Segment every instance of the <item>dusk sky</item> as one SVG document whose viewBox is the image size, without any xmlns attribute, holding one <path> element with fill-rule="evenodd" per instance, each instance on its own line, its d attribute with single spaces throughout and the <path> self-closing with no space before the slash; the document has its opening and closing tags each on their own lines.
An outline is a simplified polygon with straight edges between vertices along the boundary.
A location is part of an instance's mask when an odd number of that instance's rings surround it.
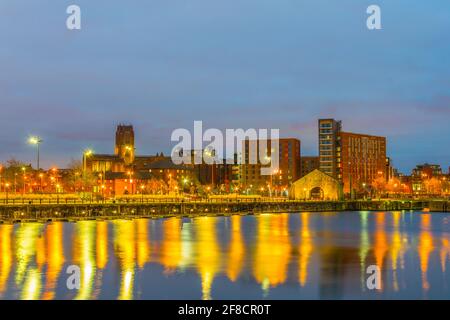
<svg viewBox="0 0 450 320">
<path fill-rule="evenodd" d="M 294 137 L 302 140 L 302 155 L 317 155 L 317 119 L 321 117 L 341 119 L 345 131 L 387 136 L 388 154 L 400 170 L 408 174 L 417 163 L 430 162 L 441 164 L 447 172 L 450 161 L 450 1 L 372 0 L 144 0 L 127 1 L 109 0 L 0 0 L 0 163 L 13 157 L 35 165 L 35 150 L 26 143 L 29 135 L 39 135 L 43 139 L 41 160 L 43 166 L 66 166 L 72 158 L 80 159 L 82 150 L 89 147 L 100 153 L 113 153 L 115 126 L 119 123 L 132 123 L 136 130 L 137 154 L 169 153 L 174 144 L 169 139 L 175 128 L 193 129 L 193 120 L 202 120 L 205 128 L 280 128 L 282 137 Z M 69 31 L 66 27 L 66 7 L 71 4 L 80 5 L 82 12 L 82 31 Z M 366 28 L 366 8 L 372 4 L 380 5 L 382 12 L 382 30 L 370 31 Z"/>
</svg>

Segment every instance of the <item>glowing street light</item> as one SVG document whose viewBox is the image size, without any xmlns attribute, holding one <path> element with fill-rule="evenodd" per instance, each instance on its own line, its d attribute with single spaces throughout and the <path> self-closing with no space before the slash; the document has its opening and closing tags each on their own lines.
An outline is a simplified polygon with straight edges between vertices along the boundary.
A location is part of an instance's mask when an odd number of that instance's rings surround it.
<svg viewBox="0 0 450 320">
<path fill-rule="evenodd" d="M 5 183 L 6 198 L 6 202 L 8 205 L 8 195 L 9 191 L 10 183 L 6 182 L 8 183 Z"/>
<path fill-rule="evenodd" d="M 85 173 L 87 168 L 87 158 L 93 155 L 94 151 L 90 149 L 86 149 L 83 153 L 83 173 Z"/>
<path fill-rule="evenodd" d="M 29 136 L 28 143 L 31 145 L 35 145 L 37 149 L 37 169 L 39 172 L 40 168 L 40 145 L 43 141 L 40 137 L 36 136 L 31 136 L 30 138 Z"/>
</svg>

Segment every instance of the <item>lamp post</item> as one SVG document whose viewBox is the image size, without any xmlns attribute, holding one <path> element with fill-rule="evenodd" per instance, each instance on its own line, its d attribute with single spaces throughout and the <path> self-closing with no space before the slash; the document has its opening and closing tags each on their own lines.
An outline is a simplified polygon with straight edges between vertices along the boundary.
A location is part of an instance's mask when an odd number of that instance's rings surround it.
<svg viewBox="0 0 450 320">
<path fill-rule="evenodd" d="M 362 185 L 364 193 L 364 201 L 366 198 L 366 183 L 364 182 L 363 181 Z"/>
<path fill-rule="evenodd" d="M 40 145 L 43 141 L 40 137 L 36 136 L 31 136 L 28 141 L 30 145 L 35 145 L 37 149 L 37 171 L 41 170 L 40 169 Z"/>
<path fill-rule="evenodd" d="M 94 152 L 90 149 L 88 149 L 83 152 L 83 173 L 84 175 L 87 169 L 87 158 L 91 156 L 93 153 Z"/>
<path fill-rule="evenodd" d="M 5 183 L 6 198 L 6 204 L 8 204 L 8 196 L 9 188 L 10 184 L 9 183 Z"/>
<path fill-rule="evenodd" d="M 143 185 L 140 186 L 141 192 L 141 201 L 143 204 L 144 200 L 144 190 L 145 186 Z"/>
<path fill-rule="evenodd" d="M 3 165 L 0 165 L 0 194 L 2 191 L 2 177 Z"/>
<path fill-rule="evenodd" d="M 41 173 L 39 174 L 40 182 L 40 192 L 44 191 L 43 190 L 43 180 L 42 182 L 43 178 L 43 174 Z"/>
<path fill-rule="evenodd" d="M 131 190 L 131 195 L 135 194 L 134 193 L 133 182 L 134 182 L 132 177 L 133 173 L 132 171 L 128 171 L 129 181 L 130 186 Z"/>
<path fill-rule="evenodd" d="M 18 193 L 17 192 L 17 174 L 18 176 L 17 172 L 15 173 L 14 174 L 14 194 Z"/>
<path fill-rule="evenodd" d="M 20 168 L 22 169 L 23 175 L 23 179 L 22 194 L 22 199 L 24 196 L 26 185 L 26 175 L 25 177 L 26 172 L 26 168 L 24 167 Z"/>
</svg>

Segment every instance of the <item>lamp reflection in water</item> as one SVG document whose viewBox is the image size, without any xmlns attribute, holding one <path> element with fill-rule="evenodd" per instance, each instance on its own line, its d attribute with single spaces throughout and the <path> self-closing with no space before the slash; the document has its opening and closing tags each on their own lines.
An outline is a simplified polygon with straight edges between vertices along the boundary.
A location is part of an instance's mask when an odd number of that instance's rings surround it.
<svg viewBox="0 0 450 320">
<path fill-rule="evenodd" d="M 201 277 L 202 287 L 202 298 L 205 300 L 211 300 L 211 288 L 216 273 L 220 270 L 221 256 L 221 249 L 217 241 L 216 234 L 216 225 L 217 219 L 213 217 L 200 217 L 195 219 L 196 233 L 197 237 L 195 246 L 196 246 L 195 250 L 197 254 L 196 259 L 196 268 Z"/>
<path fill-rule="evenodd" d="M 366 281 L 366 259 L 368 254 L 370 250 L 370 242 L 368 228 L 368 219 L 369 211 L 363 211 L 359 213 L 360 217 L 361 232 L 360 235 L 359 255 L 360 263 L 360 270 L 361 278 L 360 276 L 361 288 L 364 292 L 367 288 Z"/>
<path fill-rule="evenodd" d="M 183 272 L 188 266 L 192 265 L 195 260 L 195 249 L 193 235 L 193 223 L 183 223 L 181 227 L 181 259 L 179 265 L 179 269 Z"/>
<path fill-rule="evenodd" d="M 385 224 L 386 212 L 376 212 L 375 215 L 376 228 L 374 238 L 374 250 L 375 262 L 381 271 L 380 276 L 380 283 L 381 287 L 380 290 L 383 290 L 384 285 L 382 275 L 383 274 L 384 260 L 389 248 L 386 234 L 385 229 Z"/>
<path fill-rule="evenodd" d="M 391 243 L 390 248 L 392 266 L 393 278 L 393 283 L 394 291 L 399 291 L 398 278 L 398 274 L 399 258 L 400 260 L 400 266 L 403 270 L 404 266 L 403 255 L 403 243 L 402 236 L 400 232 L 400 220 L 402 213 L 398 211 L 392 212 L 393 224 L 393 230 Z"/>
<path fill-rule="evenodd" d="M 431 231 L 431 214 L 427 213 L 422 213 L 421 218 L 421 231 L 419 237 L 418 251 L 419 255 L 420 263 L 420 268 L 422 276 L 422 287 L 426 292 L 431 287 L 428 281 L 427 274 L 428 269 L 429 257 L 434 248 L 433 245 L 433 241 Z"/>
<path fill-rule="evenodd" d="M 78 300 L 84 300 L 92 298 L 94 280 L 96 271 L 95 260 L 95 249 L 96 241 L 95 237 L 96 233 L 95 230 L 97 222 L 95 221 L 80 221 L 75 224 L 74 255 L 74 262 L 81 268 L 81 279 L 80 288 L 75 298 Z"/>
<path fill-rule="evenodd" d="M 256 281 L 262 285 L 263 293 L 266 297 L 270 287 L 274 287 L 285 282 L 287 277 L 287 268 L 290 260 L 291 250 L 288 228 L 288 214 L 264 214 L 257 217 L 257 229 L 255 255 L 253 263 L 253 273 Z"/>
<path fill-rule="evenodd" d="M 12 256 L 11 235 L 12 237 L 13 225 L 0 225 L 0 298 L 2 297 L 5 291 L 7 286 L 7 282 L 10 274 L 13 260 Z"/>
<path fill-rule="evenodd" d="M 63 239 L 63 222 L 54 222 L 47 225 L 45 230 L 46 258 L 47 267 L 46 272 L 46 281 L 44 290 L 43 299 L 49 300 L 54 299 L 55 293 L 55 289 L 58 277 L 60 273 L 65 260 L 64 256 Z"/>
<path fill-rule="evenodd" d="M 18 226 L 15 237 L 16 267 L 15 283 L 17 287 L 22 287 L 24 279 L 26 275 L 32 276 L 32 272 L 29 272 L 29 268 L 35 268 L 34 264 L 30 267 L 30 264 L 33 264 L 36 254 L 37 244 L 37 240 L 43 228 L 43 224 L 33 223 L 26 223 Z M 35 289 L 38 286 L 34 286 Z"/>
<path fill-rule="evenodd" d="M 24 283 L 21 298 L 23 300 L 36 300 L 40 298 L 41 288 L 41 275 L 37 267 L 31 267 L 27 272 L 27 276 Z"/>
<path fill-rule="evenodd" d="M 181 238 L 182 224 L 182 220 L 179 218 L 174 217 L 163 220 L 163 238 L 160 251 L 160 255 L 159 262 L 164 266 L 164 270 L 166 274 L 172 273 L 179 265 L 182 259 L 182 245 Z"/>
<path fill-rule="evenodd" d="M 139 269 L 143 269 L 146 263 L 150 262 L 150 245 L 148 235 L 148 219 L 138 219 L 134 220 L 135 224 L 136 234 L 136 241 L 137 249 L 136 247 L 137 255 L 137 262 Z"/>
<path fill-rule="evenodd" d="M 118 300 L 129 300 L 133 299 L 133 294 L 135 270 L 136 249 L 135 232 L 135 222 L 131 220 L 117 220 L 113 222 L 114 228 L 114 249 L 119 261 L 121 271 L 120 278 L 121 276 L 119 293 Z"/>
<path fill-rule="evenodd" d="M 96 228 L 96 264 L 97 268 L 101 270 L 105 268 L 107 264 L 108 260 L 108 221 L 98 221 Z"/>
<path fill-rule="evenodd" d="M 308 266 L 312 251 L 313 251 L 313 245 L 312 236 L 310 231 L 309 226 L 310 213 L 306 212 L 300 214 L 301 216 L 301 229 L 300 234 L 299 257 L 299 282 L 301 287 L 304 287 L 307 281 L 308 277 Z"/>
<path fill-rule="evenodd" d="M 447 255 L 450 256 L 450 241 L 448 237 L 444 236 L 443 236 L 441 240 L 441 249 L 440 256 L 442 272 L 445 273 L 446 271 L 446 265 Z"/>
<path fill-rule="evenodd" d="M 233 215 L 231 218 L 231 237 L 230 244 L 228 248 L 227 261 L 227 270 L 226 272 L 228 277 L 232 282 L 236 281 L 243 267 L 245 251 L 245 247 L 242 235 L 241 228 L 241 216 L 237 215 Z"/>
</svg>

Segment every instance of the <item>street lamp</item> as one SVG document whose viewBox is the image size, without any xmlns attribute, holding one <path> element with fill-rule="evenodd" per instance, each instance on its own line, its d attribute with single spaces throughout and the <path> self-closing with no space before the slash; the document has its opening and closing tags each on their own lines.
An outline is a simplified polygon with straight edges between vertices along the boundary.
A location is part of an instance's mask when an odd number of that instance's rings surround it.
<svg viewBox="0 0 450 320">
<path fill-rule="evenodd" d="M 22 197 L 24 196 L 26 185 L 26 167 L 22 167 L 21 169 L 23 173 L 23 182 L 22 193 Z"/>
<path fill-rule="evenodd" d="M 40 168 L 40 145 L 43 141 L 40 137 L 36 136 L 32 136 L 28 139 L 28 143 L 32 145 L 35 145 L 37 149 L 37 169 L 39 172 Z"/>
<path fill-rule="evenodd" d="M 40 190 L 42 193 L 43 189 L 43 180 L 42 182 L 43 178 L 43 174 L 41 173 L 39 174 L 40 182 Z"/>
<path fill-rule="evenodd" d="M 3 165 L 0 165 L 0 194 L 2 191 L 2 177 Z"/>
<path fill-rule="evenodd" d="M 9 188 L 10 184 L 9 183 L 5 183 L 6 198 L 6 204 L 8 204 L 8 196 Z"/>
<path fill-rule="evenodd" d="M 143 185 L 140 186 L 141 192 L 141 201 L 143 204 L 144 200 L 144 192 L 145 186 Z"/>
<path fill-rule="evenodd" d="M 93 154 L 93 150 L 89 149 L 86 149 L 83 153 L 83 173 L 85 173 L 87 168 L 87 158 L 91 156 Z"/>
</svg>

